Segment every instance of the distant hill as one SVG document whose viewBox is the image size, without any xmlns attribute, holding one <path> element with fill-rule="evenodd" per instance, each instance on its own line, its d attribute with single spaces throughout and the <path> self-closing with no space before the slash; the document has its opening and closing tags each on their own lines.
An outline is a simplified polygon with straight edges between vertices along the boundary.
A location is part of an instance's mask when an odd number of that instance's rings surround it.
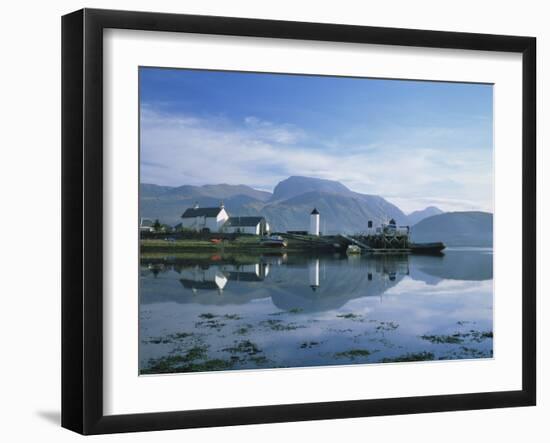
<svg viewBox="0 0 550 443">
<path fill-rule="evenodd" d="M 299 176 L 292 176 L 280 182 L 275 186 L 273 194 L 271 198 L 272 201 L 280 201 L 311 192 L 345 195 L 355 194 L 344 185 L 337 181 Z"/>
<path fill-rule="evenodd" d="M 196 202 L 202 207 L 218 206 L 223 199 L 226 210 L 232 215 L 264 215 L 274 231 L 301 230 L 308 230 L 310 212 L 315 206 L 321 214 L 321 230 L 327 233 L 343 232 L 352 233 L 364 231 L 368 220 L 373 220 L 376 225 L 393 218 L 400 224 L 408 223 L 407 216 L 396 206 L 379 196 L 355 193 L 339 182 L 305 177 L 289 177 L 275 186 L 273 194 L 242 185 L 231 185 L 221 184 L 217 185 L 169 187 L 150 184 L 140 184 L 140 213 L 142 217 L 154 219 L 158 218 L 164 223 L 175 224 L 179 222 L 181 214 Z"/>
<path fill-rule="evenodd" d="M 320 227 L 322 232 L 329 233 L 356 233 L 366 230 L 368 220 L 373 220 L 376 225 L 393 218 L 401 224 L 406 223 L 406 216 L 401 210 L 381 197 L 352 193 L 345 195 L 316 191 L 310 191 L 282 201 L 271 202 L 263 207 L 259 212 L 267 218 L 276 230 L 300 230 L 309 228 L 309 217 L 312 209 L 317 208 L 320 213 Z"/>
<path fill-rule="evenodd" d="M 427 242 L 442 241 L 448 246 L 473 246 L 492 247 L 493 243 L 493 214 L 484 212 L 469 211 L 467 212 L 453 212 L 445 213 L 429 217 L 422 220 L 411 228 L 411 237 L 414 242 Z"/>
<path fill-rule="evenodd" d="M 407 216 L 410 224 L 414 225 L 424 219 L 432 216 L 441 214 L 444 212 L 438 208 L 434 206 L 429 206 L 424 209 L 412 212 Z"/>
<path fill-rule="evenodd" d="M 148 198 L 155 198 L 162 197 L 167 199 L 172 198 L 183 200 L 191 198 L 215 198 L 219 199 L 232 198 L 238 196 L 246 196 L 256 200 L 265 201 L 269 199 L 272 194 L 268 192 L 260 191 L 244 185 L 231 185 L 225 184 L 197 186 L 187 185 L 176 187 L 153 185 L 155 184 L 141 184 L 140 189 L 141 197 Z"/>
<path fill-rule="evenodd" d="M 252 203 L 261 203 L 271 197 L 271 193 L 256 190 L 247 186 L 222 184 L 218 185 L 193 186 L 187 185 L 178 187 L 160 186 L 152 184 L 140 184 L 140 216 L 152 219 L 158 219 L 162 222 L 173 225 L 178 223 L 182 214 L 186 209 L 192 207 L 197 201 L 201 207 L 216 207 L 223 201 L 227 208 L 235 208 L 240 209 Z"/>
</svg>

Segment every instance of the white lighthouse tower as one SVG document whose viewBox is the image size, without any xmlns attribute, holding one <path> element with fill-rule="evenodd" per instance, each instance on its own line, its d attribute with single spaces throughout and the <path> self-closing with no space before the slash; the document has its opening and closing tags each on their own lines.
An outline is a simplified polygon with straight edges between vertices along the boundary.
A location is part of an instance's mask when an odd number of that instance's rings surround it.
<svg viewBox="0 0 550 443">
<path fill-rule="evenodd" d="M 314 208 L 310 215 L 310 235 L 319 236 L 320 230 L 320 215 L 317 209 L 315 208 Z"/>
</svg>

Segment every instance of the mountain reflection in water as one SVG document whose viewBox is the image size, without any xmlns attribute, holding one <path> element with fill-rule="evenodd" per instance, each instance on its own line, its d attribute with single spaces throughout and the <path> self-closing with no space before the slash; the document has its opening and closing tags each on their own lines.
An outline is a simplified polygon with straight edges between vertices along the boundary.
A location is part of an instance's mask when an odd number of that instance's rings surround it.
<svg viewBox="0 0 550 443">
<path fill-rule="evenodd" d="M 142 259 L 140 271 L 140 368 L 142 373 L 160 373 L 386 362 L 492 357 L 492 249 L 487 249 L 448 250 L 444 256 L 389 255 L 371 256 L 319 255 L 231 256 L 227 257 L 200 255 Z"/>
</svg>

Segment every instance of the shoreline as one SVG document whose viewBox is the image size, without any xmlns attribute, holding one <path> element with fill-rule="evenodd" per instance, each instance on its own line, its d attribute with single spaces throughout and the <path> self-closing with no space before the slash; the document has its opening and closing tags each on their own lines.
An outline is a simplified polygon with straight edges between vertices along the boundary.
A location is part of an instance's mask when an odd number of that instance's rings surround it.
<svg viewBox="0 0 550 443">
<path fill-rule="evenodd" d="M 261 245 L 259 238 L 245 237 L 239 237 L 234 240 L 225 240 L 220 243 L 216 244 L 206 240 L 184 239 L 173 240 L 149 239 L 140 239 L 140 253 L 217 253 L 250 254 L 275 253 L 279 254 L 296 252 L 296 253 L 319 252 L 345 252 L 345 250 L 339 251 L 331 245 L 331 246 L 315 244 L 290 240 L 287 247 L 277 247 Z"/>
</svg>

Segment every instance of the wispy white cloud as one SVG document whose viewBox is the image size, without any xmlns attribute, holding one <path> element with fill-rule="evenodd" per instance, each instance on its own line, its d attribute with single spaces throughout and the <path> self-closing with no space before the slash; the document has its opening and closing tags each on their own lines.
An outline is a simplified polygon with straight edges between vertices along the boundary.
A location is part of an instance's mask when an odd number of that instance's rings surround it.
<svg viewBox="0 0 550 443">
<path fill-rule="evenodd" d="M 413 140 L 378 140 L 374 143 L 344 147 L 333 140 L 325 142 L 291 124 L 276 124 L 250 115 L 238 124 L 219 117 L 206 118 L 161 112 L 158 108 L 144 105 L 141 114 L 141 181 L 167 185 L 219 183 L 242 184 L 270 191 L 277 182 L 291 175 L 302 175 L 337 180 L 358 192 L 381 195 L 396 203 L 406 212 L 434 204 L 445 210 L 492 209 L 492 180 L 491 155 L 489 150 L 461 149 L 453 150 L 422 146 L 420 136 Z M 440 133 L 447 132 L 442 127 Z"/>
<path fill-rule="evenodd" d="M 294 125 L 288 124 L 277 125 L 271 122 L 263 120 L 253 116 L 249 116 L 244 119 L 245 126 L 256 135 L 255 136 L 264 141 L 282 144 L 294 144 L 305 138 L 305 133 Z"/>
</svg>

